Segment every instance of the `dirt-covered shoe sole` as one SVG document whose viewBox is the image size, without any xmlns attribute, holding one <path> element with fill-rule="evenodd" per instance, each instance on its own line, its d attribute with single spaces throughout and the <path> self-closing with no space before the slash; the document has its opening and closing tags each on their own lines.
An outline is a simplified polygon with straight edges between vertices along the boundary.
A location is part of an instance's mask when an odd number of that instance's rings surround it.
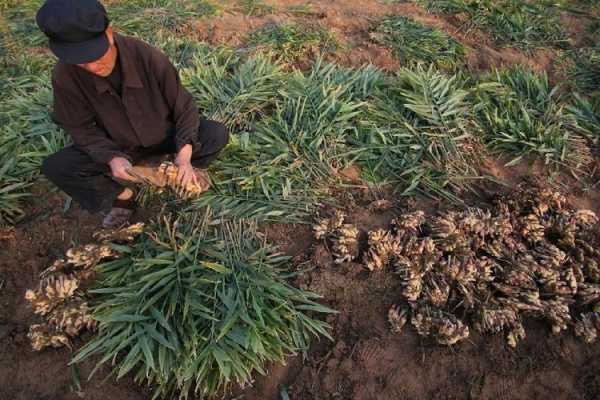
<svg viewBox="0 0 600 400">
<path fill-rule="evenodd" d="M 135 210 L 117 207 L 113 207 L 110 211 L 104 218 L 102 224 L 103 228 L 108 229 L 118 229 L 123 227 L 129 223 L 130 219 Z"/>
</svg>

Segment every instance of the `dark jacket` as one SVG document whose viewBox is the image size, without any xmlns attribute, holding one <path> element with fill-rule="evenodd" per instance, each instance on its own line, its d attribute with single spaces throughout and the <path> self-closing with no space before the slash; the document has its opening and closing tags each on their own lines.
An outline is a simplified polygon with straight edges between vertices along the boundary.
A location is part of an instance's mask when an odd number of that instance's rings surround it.
<svg viewBox="0 0 600 400">
<path fill-rule="evenodd" d="M 175 135 L 176 151 L 186 144 L 197 145 L 197 138 L 199 123 L 198 111 L 189 93 L 181 84 L 177 71 L 164 54 L 151 46 L 137 39 L 114 34 L 122 73 L 122 97 L 118 96 L 106 79 L 95 75 L 77 66 L 58 62 L 53 70 L 52 83 L 54 91 L 54 107 L 53 118 L 72 138 L 75 145 L 91 156 L 93 160 L 99 163 L 107 163 L 115 156 L 126 156 L 137 148 L 154 146 L 162 142 L 170 135 Z"/>
</svg>

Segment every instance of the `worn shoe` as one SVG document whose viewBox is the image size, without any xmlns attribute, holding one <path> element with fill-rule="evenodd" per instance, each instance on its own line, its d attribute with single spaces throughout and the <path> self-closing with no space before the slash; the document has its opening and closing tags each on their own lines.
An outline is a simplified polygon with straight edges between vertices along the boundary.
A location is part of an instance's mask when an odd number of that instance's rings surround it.
<svg viewBox="0 0 600 400">
<path fill-rule="evenodd" d="M 117 199 L 113 202 L 113 206 L 106 216 L 104 218 L 102 224 L 103 228 L 108 229 L 118 229 L 123 227 L 129 223 L 131 217 L 136 209 L 136 204 L 133 196 L 130 200 L 123 200 Z"/>
<path fill-rule="evenodd" d="M 104 218 L 102 224 L 103 228 L 108 229 L 118 229 L 128 224 L 134 210 L 126 209 L 125 208 L 113 207 L 110 211 Z"/>
</svg>

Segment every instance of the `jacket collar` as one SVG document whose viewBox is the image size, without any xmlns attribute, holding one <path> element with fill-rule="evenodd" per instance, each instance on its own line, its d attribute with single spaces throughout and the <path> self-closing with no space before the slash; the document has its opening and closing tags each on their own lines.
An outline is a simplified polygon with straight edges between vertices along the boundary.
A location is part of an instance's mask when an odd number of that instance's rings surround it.
<svg viewBox="0 0 600 400">
<path fill-rule="evenodd" d="M 114 32 L 114 38 L 118 51 L 118 59 L 121 66 L 121 70 L 123 83 L 123 87 L 136 88 L 144 88 L 137 69 L 135 60 L 126 38 Z M 96 89 L 99 94 L 110 90 L 110 85 L 106 78 L 100 77 L 96 75 L 93 75 Z"/>
</svg>

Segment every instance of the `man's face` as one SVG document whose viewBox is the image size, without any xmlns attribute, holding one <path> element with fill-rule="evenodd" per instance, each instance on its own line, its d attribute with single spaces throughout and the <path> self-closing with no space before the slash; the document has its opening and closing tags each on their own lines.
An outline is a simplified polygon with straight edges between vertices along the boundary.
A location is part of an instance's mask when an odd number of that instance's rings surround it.
<svg viewBox="0 0 600 400">
<path fill-rule="evenodd" d="M 106 33 L 108 37 L 110 45 L 106 53 L 99 59 L 89 63 L 81 64 L 76 65 L 92 73 L 101 77 L 106 77 L 110 75 L 113 70 L 115 66 L 118 54 L 117 48 L 115 46 L 111 28 L 109 28 Z"/>
</svg>

